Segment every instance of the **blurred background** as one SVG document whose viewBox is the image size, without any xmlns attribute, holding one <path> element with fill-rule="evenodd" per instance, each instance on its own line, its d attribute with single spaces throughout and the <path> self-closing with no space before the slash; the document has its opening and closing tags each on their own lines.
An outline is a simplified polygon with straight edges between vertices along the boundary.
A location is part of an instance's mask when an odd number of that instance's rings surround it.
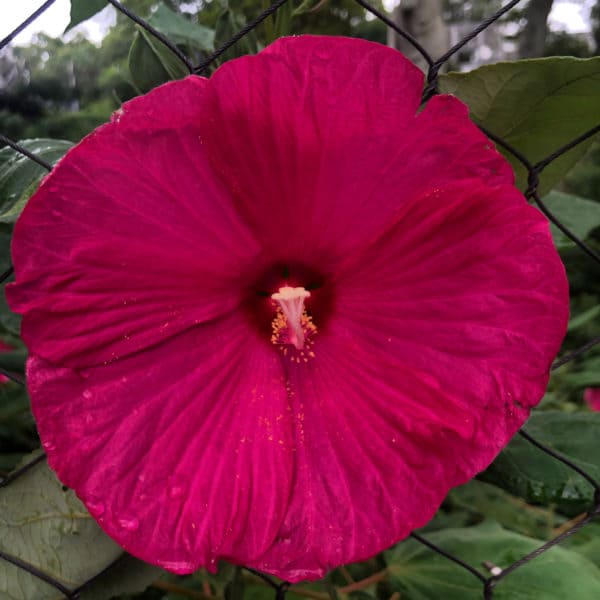
<svg viewBox="0 0 600 600">
<path fill-rule="evenodd" d="M 128 58 L 136 25 L 109 5 L 91 19 L 64 33 L 70 22 L 70 0 L 58 0 L 46 12 L 0 53 L 0 123 L 3 133 L 13 139 L 52 137 L 76 141 L 104 121 L 119 104 L 139 93 L 128 69 Z M 558 55 L 588 57 L 600 53 L 600 0 L 531 0 L 510 11 L 501 23 L 485 31 L 459 53 L 452 62 L 451 69 L 470 70 L 483 64 L 519 58 Z M 391 14 L 395 21 L 416 37 L 436 58 L 502 5 L 501 0 L 402 0 L 376 0 L 371 4 Z M 238 24 L 242 24 L 270 3 L 258 0 L 125 0 L 124 5 L 156 25 L 167 14 L 166 9 L 180 13 L 190 21 L 203 26 L 204 39 L 186 40 L 183 48 L 197 60 L 228 38 Z M 290 33 L 306 32 L 361 37 L 395 45 L 418 61 L 413 51 L 388 34 L 386 26 L 351 0 L 312 2 L 314 8 L 292 19 Z M 43 3 L 39 0 L 3 2 L 0 40 Z M 253 41 L 257 50 L 272 40 L 268 22 L 256 30 Z M 238 45 L 237 53 L 254 49 L 243 43 Z"/>
</svg>

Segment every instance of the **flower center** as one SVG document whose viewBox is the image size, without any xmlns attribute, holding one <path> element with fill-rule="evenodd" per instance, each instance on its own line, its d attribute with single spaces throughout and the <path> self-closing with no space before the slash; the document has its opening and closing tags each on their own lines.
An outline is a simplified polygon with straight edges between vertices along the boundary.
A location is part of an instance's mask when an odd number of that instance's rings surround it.
<svg viewBox="0 0 600 600">
<path fill-rule="evenodd" d="M 304 300 L 312 295 L 303 287 L 293 287 L 285 286 L 279 288 L 278 292 L 271 295 L 272 300 L 277 303 L 277 311 L 272 323 L 272 343 L 280 345 L 292 345 L 298 350 L 302 351 L 309 344 L 308 340 L 317 330 L 310 316 L 308 316 L 304 307 Z M 304 359 L 304 351 L 302 355 Z"/>
</svg>

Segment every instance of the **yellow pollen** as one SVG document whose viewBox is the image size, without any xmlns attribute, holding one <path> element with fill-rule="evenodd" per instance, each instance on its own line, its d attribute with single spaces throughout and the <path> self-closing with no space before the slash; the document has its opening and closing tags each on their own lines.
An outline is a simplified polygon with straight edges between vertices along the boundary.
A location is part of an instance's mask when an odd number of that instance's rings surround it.
<svg viewBox="0 0 600 600">
<path fill-rule="evenodd" d="M 316 332 L 316 327 L 313 323 L 311 317 L 307 315 L 304 305 L 304 300 L 310 296 L 310 292 L 302 287 L 295 287 L 285 286 L 279 288 L 278 292 L 271 295 L 272 300 L 277 303 L 277 311 L 272 323 L 272 332 L 271 341 L 275 344 L 291 344 L 298 350 L 302 350 L 308 345 L 313 345 L 307 343 L 307 336 L 311 335 Z M 283 351 L 286 355 L 288 349 L 284 347 Z M 291 359 L 300 362 L 298 357 Z"/>
</svg>

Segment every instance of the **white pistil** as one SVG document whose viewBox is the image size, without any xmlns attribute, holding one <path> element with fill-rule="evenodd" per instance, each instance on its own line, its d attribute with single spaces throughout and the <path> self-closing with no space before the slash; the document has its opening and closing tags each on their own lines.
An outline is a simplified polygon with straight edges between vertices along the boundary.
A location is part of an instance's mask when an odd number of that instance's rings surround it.
<svg viewBox="0 0 600 600">
<path fill-rule="evenodd" d="M 310 296 L 310 292 L 303 287 L 293 287 L 285 286 L 279 288 L 279 291 L 271 295 L 271 298 L 279 304 L 287 322 L 290 343 L 294 345 L 299 350 L 304 347 L 305 336 L 302 326 L 302 317 L 304 309 L 304 300 Z"/>
</svg>

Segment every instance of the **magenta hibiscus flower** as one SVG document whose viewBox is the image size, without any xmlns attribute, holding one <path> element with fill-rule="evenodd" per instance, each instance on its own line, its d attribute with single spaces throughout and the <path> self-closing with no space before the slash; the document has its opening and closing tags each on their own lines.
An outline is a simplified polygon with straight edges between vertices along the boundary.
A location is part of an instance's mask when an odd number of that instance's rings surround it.
<svg viewBox="0 0 600 600">
<path fill-rule="evenodd" d="M 589 387 L 584 390 L 584 400 L 588 406 L 592 411 L 600 411 L 600 388 L 596 387 Z"/>
<path fill-rule="evenodd" d="M 333 566 L 370 557 L 429 521 L 449 489 L 484 469 L 519 428 L 544 392 L 551 362 L 561 343 L 567 321 L 567 281 L 544 219 L 515 188 L 510 167 L 467 116 L 467 108 L 454 97 L 437 96 L 419 113 L 423 74 L 397 51 L 369 42 L 344 38 L 301 37 L 282 39 L 259 54 L 226 63 L 208 80 L 196 76 L 165 85 L 130 103 L 66 155 L 30 201 L 15 229 L 13 247 L 16 281 L 8 291 L 13 309 L 23 314 L 23 336 L 29 346 L 28 383 L 34 412 L 50 464 L 65 484 L 73 488 L 105 530 L 132 554 L 182 574 L 222 558 L 295 581 L 320 577 Z"/>
</svg>

